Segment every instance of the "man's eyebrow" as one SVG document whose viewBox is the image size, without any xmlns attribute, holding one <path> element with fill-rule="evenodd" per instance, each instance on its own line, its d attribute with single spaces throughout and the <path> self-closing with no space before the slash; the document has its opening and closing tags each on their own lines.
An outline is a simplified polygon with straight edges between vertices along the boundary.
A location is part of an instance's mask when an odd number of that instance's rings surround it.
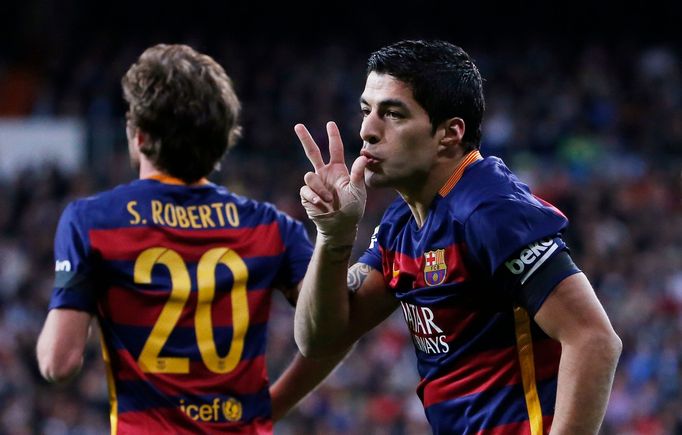
<svg viewBox="0 0 682 435">
<path fill-rule="evenodd" d="M 379 102 L 379 104 L 378 104 L 380 108 L 393 107 L 402 108 L 400 109 L 408 110 L 408 108 L 406 104 L 402 101 L 397 99 L 387 99 Z M 365 99 L 361 97 L 360 100 L 360 104 L 365 105 L 369 105 L 369 104 Z"/>
</svg>

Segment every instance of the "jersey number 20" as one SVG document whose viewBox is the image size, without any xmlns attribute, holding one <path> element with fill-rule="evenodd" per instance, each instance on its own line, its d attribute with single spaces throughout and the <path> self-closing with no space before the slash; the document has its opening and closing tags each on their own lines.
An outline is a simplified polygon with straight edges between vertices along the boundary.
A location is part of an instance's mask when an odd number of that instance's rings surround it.
<svg viewBox="0 0 682 435">
<path fill-rule="evenodd" d="M 249 322 L 249 312 L 247 298 L 246 284 L 248 277 L 248 269 L 238 254 L 229 248 L 221 247 L 211 249 L 204 253 L 198 262 L 197 271 L 197 306 L 194 319 L 197 342 L 203 362 L 210 371 L 222 374 L 231 372 L 240 361 L 244 345 L 244 340 Z M 172 289 L 170 295 L 161 312 L 138 358 L 138 363 L 143 371 L 153 373 L 189 373 L 189 357 L 163 357 L 159 355 L 167 340 L 178 321 L 191 291 L 190 276 L 185 262 L 178 253 L 168 248 L 155 247 L 144 250 L 137 258 L 134 268 L 134 282 L 140 284 L 150 284 L 153 267 L 158 264 L 164 265 L 170 273 Z M 229 353 L 224 357 L 219 357 L 214 340 L 211 313 L 211 306 L 215 292 L 215 269 L 220 264 L 225 265 L 232 271 L 234 282 L 231 294 L 233 333 Z"/>
</svg>

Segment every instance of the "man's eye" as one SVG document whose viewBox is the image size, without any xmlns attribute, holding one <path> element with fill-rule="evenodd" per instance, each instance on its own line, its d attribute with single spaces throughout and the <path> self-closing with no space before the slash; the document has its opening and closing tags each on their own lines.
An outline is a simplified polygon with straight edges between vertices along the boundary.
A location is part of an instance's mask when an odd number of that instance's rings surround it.
<svg viewBox="0 0 682 435">
<path fill-rule="evenodd" d="M 367 117 L 370 113 L 370 110 L 366 108 L 361 108 L 361 112 L 363 116 L 363 117 Z"/>
<path fill-rule="evenodd" d="M 386 113 L 385 111 L 385 116 L 389 118 L 398 119 L 402 118 L 402 114 L 399 113 L 394 111 L 387 111 Z"/>
</svg>

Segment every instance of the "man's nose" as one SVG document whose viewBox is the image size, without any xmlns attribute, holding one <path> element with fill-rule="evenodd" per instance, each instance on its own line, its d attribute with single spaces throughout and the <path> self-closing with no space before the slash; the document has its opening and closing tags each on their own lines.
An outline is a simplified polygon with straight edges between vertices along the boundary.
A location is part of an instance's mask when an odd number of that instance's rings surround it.
<svg viewBox="0 0 682 435">
<path fill-rule="evenodd" d="M 360 131 L 360 135 L 362 139 L 365 144 L 375 144 L 379 142 L 381 138 L 381 133 L 380 122 L 377 117 L 374 113 L 369 113 L 363 120 Z"/>
</svg>

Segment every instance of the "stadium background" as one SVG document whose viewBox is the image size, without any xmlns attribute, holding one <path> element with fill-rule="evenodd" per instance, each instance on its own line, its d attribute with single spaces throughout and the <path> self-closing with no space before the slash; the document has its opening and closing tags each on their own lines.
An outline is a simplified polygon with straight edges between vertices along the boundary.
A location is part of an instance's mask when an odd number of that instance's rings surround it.
<svg viewBox="0 0 682 435">
<path fill-rule="evenodd" d="M 312 5 L 306 9 L 290 5 L 214 5 L 199 0 L 185 6 L 140 4 L 127 0 L 109 4 L 71 0 L 56 2 L 35 0 L 0 4 L 3 21 L 0 43 L 0 418 L 0 434 L 100 434 L 108 431 L 106 386 L 96 333 L 88 346 L 84 370 L 70 385 L 50 386 L 40 379 L 34 357 L 35 340 L 46 312 L 53 275 L 52 242 L 57 219 L 68 201 L 134 178 L 126 155 L 120 77 L 146 46 L 159 42 L 185 42 L 217 58 L 233 79 L 243 104 L 244 137 L 212 179 L 239 193 L 270 202 L 306 222 L 297 194 L 308 165 L 291 127 L 302 121 L 324 142 L 324 123 L 332 118 L 340 124 L 349 156 L 358 153 L 360 116 L 357 101 L 364 84 L 364 61 L 371 50 L 404 37 L 441 37 L 463 46 L 474 57 L 484 75 L 488 108 L 484 123 L 483 154 L 501 156 L 539 195 L 559 206 L 573 222 L 565 236 L 577 261 L 593 283 L 625 345 L 602 434 L 682 434 L 682 150 L 682 81 L 680 11 L 673 3 L 635 2 L 631 6 L 513 2 L 500 6 L 351 2 Z M 417 380 L 412 347 L 402 319 L 395 315 L 367 336 L 328 381 L 275 429 L 278 434 L 417 434 L 429 432 L 414 390 Z M 83 148 L 66 142 L 60 153 L 80 163 L 71 168 L 45 162 L 28 144 L 8 142 L 8 131 L 26 120 L 45 126 L 52 121 L 77 127 Z M 270 328 L 269 369 L 274 379 L 293 356 L 292 311 L 280 297 L 275 300 Z M 356 257 L 394 194 L 388 191 L 372 191 L 360 232 Z M 32 165 L 7 167 L 11 148 L 33 153 Z"/>
</svg>

